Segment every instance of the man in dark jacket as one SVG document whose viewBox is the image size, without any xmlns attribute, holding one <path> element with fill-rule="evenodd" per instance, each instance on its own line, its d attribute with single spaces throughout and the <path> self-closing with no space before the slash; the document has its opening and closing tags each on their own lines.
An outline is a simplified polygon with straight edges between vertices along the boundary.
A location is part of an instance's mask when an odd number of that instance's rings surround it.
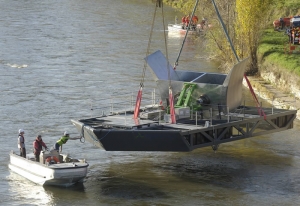
<svg viewBox="0 0 300 206">
<path fill-rule="evenodd" d="M 39 157 L 41 150 L 42 152 L 42 148 L 43 146 L 46 150 L 47 148 L 47 147 L 45 143 L 43 142 L 42 137 L 43 136 L 39 135 L 35 138 L 37 139 L 33 142 L 33 144 L 35 159 L 38 163 L 39 161 Z"/>
</svg>

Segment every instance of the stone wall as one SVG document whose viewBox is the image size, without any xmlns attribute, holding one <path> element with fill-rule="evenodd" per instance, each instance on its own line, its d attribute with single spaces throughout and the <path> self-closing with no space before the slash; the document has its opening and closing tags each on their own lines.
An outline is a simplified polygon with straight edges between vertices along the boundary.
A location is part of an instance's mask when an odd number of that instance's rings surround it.
<svg viewBox="0 0 300 206">
<path fill-rule="evenodd" d="M 260 72 L 260 76 L 254 77 L 248 77 L 251 84 L 257 96 L 258 94 L 261 98 L 267 101 L 271 104 L 276 108 L 289 109 L 293 110 L 297 110 L 297 119 L 300 119 L 300 77 L 284 70 L 280 69 L 273 65 L 272 67 L 264 67 Z M 248 88 L 246 81 L 244 79 L 243 84 Z"/>
</svg>

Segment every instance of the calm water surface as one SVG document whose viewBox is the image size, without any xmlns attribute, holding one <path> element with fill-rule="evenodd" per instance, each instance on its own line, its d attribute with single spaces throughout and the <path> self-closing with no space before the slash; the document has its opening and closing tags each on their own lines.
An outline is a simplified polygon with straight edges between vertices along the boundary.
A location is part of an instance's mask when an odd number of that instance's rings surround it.
<svg viewBox="0 0 300 206">
<path fill-rule="evenodd" d="M 77 141 L 69 141 L 62 150 L 74 156 L 86 158 L 90 164 L 88 175 L 83 184 L 68 188 L 40 187 L 8 170 L 9 151 L 17 149 L 17 133 L 19 128 L 24 128 L 27 151 L 32 152 L 32 142 L 39 132 L 48 146 L 52 146 L 66 129 L 74 136 L 79 135 L 69 120 L 100 114 L 96 107 L 113 94 L 117 96 L 128 93 L 137 92 L 143 68 L 154 7 L 150 0 L 106 0 L 24 1 L 0 0 L 0 82 L 1 98 L 0 111 L 1 115 L 0 188 L 0 205 L 297 205 L 300 200 L 300 158 L 299 123 L 295 122 L 295 128 L 285 132 L 244 140 L 222 145 L 215 154 L 210 148 L 201 149 L 188 153 L 117 152 L 105 152 L 88 143 L 81 143 Z M 199 71 L 216 72 L 216 65 L 206 61 L 201 38 L 188 38 L 178 68 Z M 168 44 L 169 58 L 172 65 L 176 58 L 183 38 L 175 34 L 168 34 Z M 163 30 L 159 14 L 151 46 L 151 52 L 159 49 L 164 51 Z M 151 74 L 146 73 L 145 92 L 150 92 L 155 86 Z M 180 14 L 166 7 L 166 23 L 173 23 L 175 16 Z"/>
</svg>

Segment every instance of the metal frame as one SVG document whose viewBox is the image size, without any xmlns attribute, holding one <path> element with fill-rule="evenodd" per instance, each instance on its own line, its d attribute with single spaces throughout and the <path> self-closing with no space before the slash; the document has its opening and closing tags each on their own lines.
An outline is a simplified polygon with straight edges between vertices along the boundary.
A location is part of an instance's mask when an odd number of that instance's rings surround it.
<svg viewBox="0 0 300 206">
<path fill-rule="evenodd" d="M 177 124 L 173 124 L 146 119 L 133 120 L 130 115 L 126 117 L 125 113 L 131 113 L 128 111 L 123 113 L 115 114 L 93 118 L 77 120 L 72 120 L 73 124 L 75 125 L 82 136 L 86 137 L 88 141 L 99 147 L 109 151 L 170 151 L 185 152 L 204 147 L 211 146 L 215 151 L 219 145 L 225 143 L 243 139 L 282 131 L 293 128 L 293 121 L 296 117 L 296 110 L 289 110 L 264 108 L 266 117 L 257 115 L 257 107 L 247 107 L 247 110 L 240 111 L 235 113 L 230 113 L 230 119 L 226 120 L 228 115 L 224 114 L 221 119 L 203 119 L 197 120 L 189 118 L 178 122 Z M 206 125 L 208 121 L 210 125 Z"/>
</svg>

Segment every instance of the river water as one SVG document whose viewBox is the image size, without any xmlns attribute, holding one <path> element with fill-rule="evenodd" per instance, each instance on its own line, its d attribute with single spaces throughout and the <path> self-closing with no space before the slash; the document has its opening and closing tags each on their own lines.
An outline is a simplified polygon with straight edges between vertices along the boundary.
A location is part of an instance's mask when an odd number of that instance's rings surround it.
<svg viewBox="0 0 300 206">
<path fill-rule="evenodd" d="M 102 113 L 94 108 L 112 94 L 117 95 L 138 91 L 146 53 L 154 7 L 150 0 L 91 0 L 81 1 L 77 0 L 53 1 L 16 1 L 0 0 L 0 41 L 1 99 L 0 110 L 1 116 L 0 195 L 0 205 L 296 205 L 300 200 L 300 158 L 299 123 L 295 122 L 294 129 L 283 132 L 239 141 L 221 145 L 215 154 L 210 147 L 187 153 L 134 152 L 109 152 L 103 151 L 86 142 L 70 141 L 64 146 L 63 151 L 75 157 L 86 158 L 90 165 L 87 177 L 83 183 L 70 188 L 41 187 L 11 172 L 8 168 L 9 154 L 11 150 L 17 151 L 17 141 L 18 129 L 24 128 L 27 152 L 32 152 L 32 143 L 37 134 L 42 134 L 44 140 L 50 148 L 66 129 L 74 136 L 79 135 L 69 120 Z M 188 37 L 185 45 L 178 68 L 211 72 L 217 72 L 217 65 L 206 61 L 201 38 Z M 150 49 L 151 53 L 159 49 L 164 52 L 163 29 L 159 12 Z M 175 62 L 183 37 L 175 34 L 168 34 L 168 50 L 170 62 Z M 169 8 L 165 8 L 166 23 L 173 23 L 175 16 L 180 14 Z M 155 86 L 151 74 L 146 73 L 145 92 L 150 92 Z"/>
</svg>

